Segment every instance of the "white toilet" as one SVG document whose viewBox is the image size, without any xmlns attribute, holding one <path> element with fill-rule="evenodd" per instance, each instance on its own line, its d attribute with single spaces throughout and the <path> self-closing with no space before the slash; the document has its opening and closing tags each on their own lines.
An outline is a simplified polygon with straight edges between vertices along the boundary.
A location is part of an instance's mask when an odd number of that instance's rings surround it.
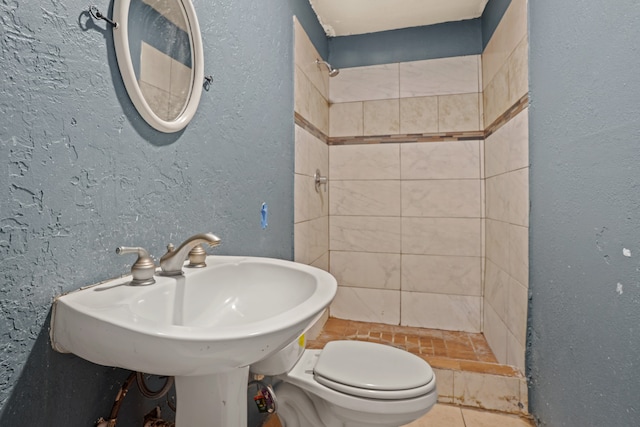
<svg viewBox="0 0 640 427">
<path fill-rule="evenodd" d="M 330 341 L 323 350 L 305 350 L 304 336 L 271 357 L 251 366 L 251 373 L 275 376 L 275 394 L 277 402 L 277 413 L 283 427 L 369 427 L 374 426 L 395 427 L 407 424 L 419 418 L 430 410 L 437 401 L 436 378 L 429 364 L 418 356 L 393 347 L 375 343 L 355 341 Z"/>
</svg>

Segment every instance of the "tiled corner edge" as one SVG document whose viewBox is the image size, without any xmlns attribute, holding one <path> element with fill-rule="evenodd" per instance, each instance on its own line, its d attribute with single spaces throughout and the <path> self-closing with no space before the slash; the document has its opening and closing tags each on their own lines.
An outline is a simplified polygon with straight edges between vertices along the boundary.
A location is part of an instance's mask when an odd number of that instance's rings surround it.
<svg viewBox="0 0 640 427">
<path fill-rule="evenodd" d="M 453 371 L 453 403 L 457 405 L 477 408 L 515 414 L 527 414 L 527 406 L 526 395 L 522 396 L 523 388 L 526 393 L 526 380 L 521 377 L 510 377 L 495 375 L 461 371 Z"/>
<path fill-rule="evenodd" d="M 454 371 L 450 370 L 440 369 L 434 369 L 433 370 L 436 377 L 437 390 L 438 394 L 438 402 L 451 404 L 455 403 L 454 388 Z"/>
</svg>

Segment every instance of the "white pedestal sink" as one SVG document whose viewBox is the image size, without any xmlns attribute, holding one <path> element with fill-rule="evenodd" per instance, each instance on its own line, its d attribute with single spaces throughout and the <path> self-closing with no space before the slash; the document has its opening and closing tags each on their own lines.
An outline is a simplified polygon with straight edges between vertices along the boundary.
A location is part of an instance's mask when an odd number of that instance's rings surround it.
<svg viewBox="0 0 640 427">
<path fill-rule="evenodd" d="M 184 276 L 172 277 L 156 276 L 156 283 L 148 286 L 130 286 L 130 277 L 119 278 L 84 288 L 59 297 L 54 301 L 51 331 L 52 346 L 56 351 L 73 353 L 94 363 L 153 374 L 175 376 L 178 407 L 176 415 L 176 427 L 203 427 L 208 426 L 245 427 L 247 423 L 246 393 L 248 377 L 248 366 L 269 356 L 287 345 L 313 323 L 335 296 L 338 284 L 329 273 L 316 268 L 288 261 L 265 258 L 208 256 L 206 268 L 185 270 Z"/>
</svg>

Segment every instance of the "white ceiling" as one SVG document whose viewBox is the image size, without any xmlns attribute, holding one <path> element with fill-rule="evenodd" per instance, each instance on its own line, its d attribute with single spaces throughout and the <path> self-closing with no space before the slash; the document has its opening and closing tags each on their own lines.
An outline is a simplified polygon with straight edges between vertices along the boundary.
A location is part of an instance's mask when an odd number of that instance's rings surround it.
<svg viewBox="0 0 640 427">
<path fill-rule="evenodd" d="M 477 18 L 481 15 L 488 0 L 309 0 L 328 36 L 342 36 L 375 32 L 455 21 Z"/>
</svg>

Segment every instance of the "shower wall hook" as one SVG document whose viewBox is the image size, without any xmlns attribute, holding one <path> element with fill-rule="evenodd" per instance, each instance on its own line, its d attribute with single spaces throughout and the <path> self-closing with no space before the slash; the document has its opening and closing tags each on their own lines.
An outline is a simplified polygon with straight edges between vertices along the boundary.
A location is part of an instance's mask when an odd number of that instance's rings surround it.
<svg viewBox="0 0 640 427">
<path fill-rule="evenodd" d="M 101 13 L 98 8 L 94 5 L 90 5 L 89 8 L 89 12 L 93 18 L 100 20 L 103 20 L 107 22 L 113 26 L 115 28 L 119 28 L 119 23 L 115 22 Z"/>
</svg>

